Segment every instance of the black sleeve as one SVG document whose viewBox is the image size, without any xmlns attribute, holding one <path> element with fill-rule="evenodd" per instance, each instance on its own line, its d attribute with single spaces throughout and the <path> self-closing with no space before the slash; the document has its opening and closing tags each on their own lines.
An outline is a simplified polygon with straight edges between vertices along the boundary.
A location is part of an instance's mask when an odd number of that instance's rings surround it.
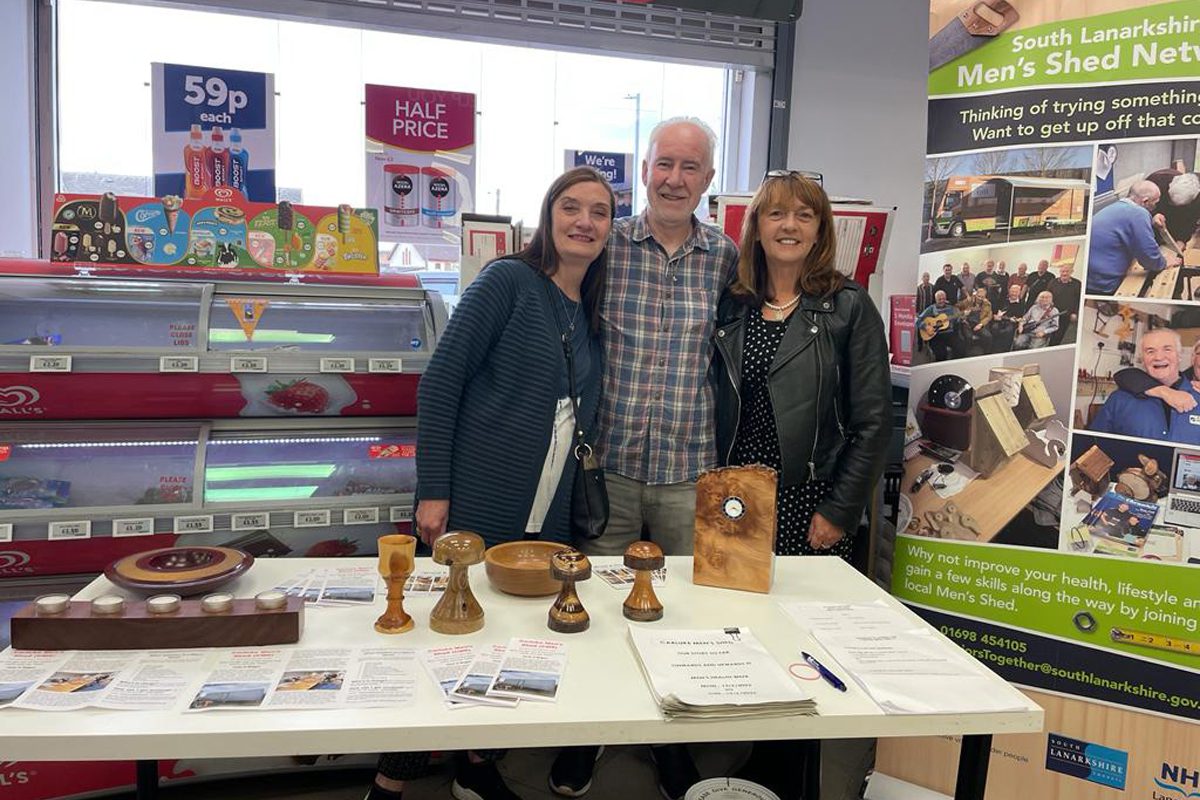
<svg viewBox="0 0 1200 800">
<path fill-rule="evenodd" d="M 1142 399 L 1146 397 L 1145 392 L 1161 384 L 1139 368 L 1129 367 L 1119 371 L 1112 377 L 1119 388 Z"/>
</svg>

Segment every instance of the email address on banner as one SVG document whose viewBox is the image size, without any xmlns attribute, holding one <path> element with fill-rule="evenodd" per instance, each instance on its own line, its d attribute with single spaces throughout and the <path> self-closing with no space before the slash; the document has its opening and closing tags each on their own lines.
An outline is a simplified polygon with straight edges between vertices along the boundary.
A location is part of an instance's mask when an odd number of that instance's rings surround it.
<svg viewBox="0 0 1200 800">
<path fill-rule="evenodd" d="M 1003 667 L 1010 667 L 1039 673 L 1056 678 L 1074 681 L 1155 700 L 1165 703 L 1174 708 L 1200 709 L 1200 699 L 1170 693 L 1126 680 L 1112 680 L 1082 669 L 1062 669 L 1050 663 L 1030 661 L 1019 655 L 1008 655 L 977 648 L 964 648 L 979 660 Z"/>
</svg>

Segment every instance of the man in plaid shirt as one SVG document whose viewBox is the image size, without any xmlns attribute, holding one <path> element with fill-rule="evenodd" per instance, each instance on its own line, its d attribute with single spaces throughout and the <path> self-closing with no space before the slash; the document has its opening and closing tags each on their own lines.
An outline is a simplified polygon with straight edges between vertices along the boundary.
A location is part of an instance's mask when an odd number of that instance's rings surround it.
<svg viewBox="0 0 1200 800">
<path fill-rule="evenodd" d="M 666 554 L 689 555 L 693 548 L 696 477 L 717 465 L 713 393 L 707 379 L 713 348 L 711 342 L 718 302 L 736 267 L 738 248 L 716 227 L 699 221 L 694 213 L 714 174 L 715 133 L 699 119 L 679 117 L 663 121 L 653 130 L 641 173 L 649 207 L 639 216 L 615 221 L 608 245 L 608 288 L 600 310 L 605 349 L 605 370 L 599 419 L 598 453 L 604 464 L 611 516 L 602 538 L 580 543 L 591 554 L 619 555 L 646 530 Z M 588 792 L 599 747 L 565 747 L 552 766 L 549 787 L 560 796 L 578 797 Z M 652 746 L 661 794 L 672 800 L 680 800 L 700 776 L 684 745 Z"/>
<path fill-rule="evenodd" d="M 649 206 L 641 215 L 616 221 L 608 245 L 608 289 L 600 310 L 606 357 L 597 449 L 605 467 L 611 514 L 604 537 L 586 544 L 590 553 L 620 554 L 646 530 L 667 554 L 692 553 L 696 477 L 716 465 L 714 398 L 706 378 L 713 351 L 711 340 L 718 300 L 736 265 L 737 247 L 716 227 L 699 221 L 693 213 L 714 175 L 715 136 L 708 126 L 696 119 L 674 117 L 654 128 L 641 172 Z"/>
</svg>

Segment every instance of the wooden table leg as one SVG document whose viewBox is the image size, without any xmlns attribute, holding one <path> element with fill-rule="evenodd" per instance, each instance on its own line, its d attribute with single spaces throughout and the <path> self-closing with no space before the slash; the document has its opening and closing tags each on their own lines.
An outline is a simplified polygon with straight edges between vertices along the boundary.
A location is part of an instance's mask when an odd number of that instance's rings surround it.
<svg viewBox="0 0 1200 800">
<path fill-rule="evenodd" d="M 983 800 L 986 786 L 992 739 L 991 734 L 963 735 L 961 744 L 956 785 L 954 796 L 955 800 Z"/>
<path fill-rule="evenodd" d="M 155 800 L 158 796 L 159 775 L 158 770 L 158 762 L 155 758 L 150 760 L 137 760 L 136 765 L 136 800 Z"/>
</svg>

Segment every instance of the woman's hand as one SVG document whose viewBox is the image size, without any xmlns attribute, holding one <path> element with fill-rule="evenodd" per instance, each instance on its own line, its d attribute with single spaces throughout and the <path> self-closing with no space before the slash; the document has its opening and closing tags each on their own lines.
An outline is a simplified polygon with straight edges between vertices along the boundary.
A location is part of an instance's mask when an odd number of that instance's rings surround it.
<svg viewBox="0 0 1200 800">
<path fill-rule="evenodd" d="M 423 542 L 432 547 L 433 541 L 446 531 L 450 501 L 439 499 L 421 500 L 417 507 L 415 523 L 418 535 Z"/>
<path fill-rule="evenodd" d="M 816 550 L 826 550 L 837 544 L 844 536 L 843 530 L 832 523 L 819 513 L 813 513 L 808 535 L 808 541 L 811 547 Z"/>
</svg>

